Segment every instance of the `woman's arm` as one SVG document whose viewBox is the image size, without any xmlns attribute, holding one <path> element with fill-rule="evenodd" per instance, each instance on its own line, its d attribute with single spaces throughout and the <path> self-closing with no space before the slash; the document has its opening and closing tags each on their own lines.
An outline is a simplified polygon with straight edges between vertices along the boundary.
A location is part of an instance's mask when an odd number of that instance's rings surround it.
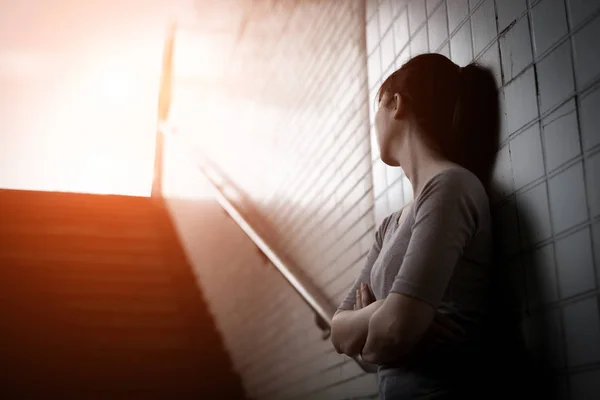
<svg viewBox="0 0 600 400">
<path fill-rule="evenodd" d="M 391 293 L 386 300 L 372 315 L 368 323 L 367 334 L 361 354 L 365 363 L 380 364 L 403 359 L 409 355 L 421 340 L 426 332 L 432 325 L 435 315 L 435 310 L 428 304 L 401 294 Z"/>
<path fill-rule="evenodd" d="M 385 346 L 387 342 L 377 343 L 376 335 L 370 334 L 368 338 L 370 342 L 363 347 L 362 355 L 364 362 L 376 364 L 387 362 L 405 362 L 430 352 L 440 345 L 444 345 L 450 343 L 456 343 L 465 340 L 466 332 L 464 328 L 448 316 L 436 310 L 433 320 L 420 338 L 413 337 L 414 343 L 403 343 L 400 341 L 389 346 L 386 350 L 376 349 L 377 344 Z M 371 332 L 380 332 L 382 329 L 378 326 L 390 318 L 385 316 L 384 311 L 380 307 L 375 316 L 370 319 L 369 328 Z M 427 324 L 423 317 L 426 317 L 426 313 L 420 313 L 416 312 L 420 315 L 414 318 L 415 332 L 425 328 L 417 328 L 422 323 Z M 411 312 L 418 309 L 418 305 L 414 307 L 408 304 L 403 305 Z M 399 337 L 406 339 L 411 337 L 410 332 Z M 385 357 L 377 356 L 380 354 L 386 354 Z"/>
<path fill-rule="evenodd" d="M 351 310 L 340 310 L 333 316 L 331 331 L 331 340 L 337 352 L 341 354 L 345 354 L 351 357 L 359 355 L 366 341 L 370 319 L 373 315 L 383 304 L 383 300 L 378 300 L 361 309 L 355 311 Z"/>
</svg>

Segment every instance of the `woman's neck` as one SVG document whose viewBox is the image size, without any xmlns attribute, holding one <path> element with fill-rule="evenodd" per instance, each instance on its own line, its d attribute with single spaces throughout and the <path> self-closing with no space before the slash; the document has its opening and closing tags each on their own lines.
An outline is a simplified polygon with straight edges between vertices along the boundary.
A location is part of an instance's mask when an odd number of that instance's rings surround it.
<svg viewBox="0 0 600 400">
<path fill-rule="evenodd" d="M 413 190 L 413 196 L 416 198 L 420 193 L 425 183 L 437 173 L 454 165 L 424 143 L 419 133 L 413 131 L 406 135 L 404 142 L 397 153 L 397 159 L 404 172 L 411 183 Z"/>
</svg>

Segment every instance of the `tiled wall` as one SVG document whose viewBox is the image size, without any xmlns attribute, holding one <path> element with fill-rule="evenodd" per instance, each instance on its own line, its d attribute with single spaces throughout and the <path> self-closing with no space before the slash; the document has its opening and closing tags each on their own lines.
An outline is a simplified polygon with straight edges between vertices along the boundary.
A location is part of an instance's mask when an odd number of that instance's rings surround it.
<svg viewBox="0 0 600 400">
<path fill-rule="evenodd" d="M 561 397 L 574 400 L 585 399 L 600 391 L 600 323 L 598 297 L 600 278 L 600 119 L 600 54 L 594 40 L 600 33 L 600 2 L 596 0 L 388 0 L 300 2 L 321 7 L 317 13 L 294 12 L 288 19 L 295 26 L 305 26 L 307 33 L 296 37 L 290 30 L 280 40 L 307 43 L 316 51 L 306 68 L 292 75 L 302 77 L 303 92 L 288 100 L 295 107 L 280 111 L 276 144 L 281 157 L 298 160 L 277 173 L 285 177 L 270 189 L 271 197 L 255 201 L 266 217 L 277 228 L 280 245 L 337 306 L 363 264 L 376 224 L 410 200 L 412 187 L 400 169 L 387 167 L 379 160 L 371 128 L 374 96 L 382 80 L 412 56 L 427 51 L 438 51 L 463 66 L 475 59 L 493 69 L 502 95 L 502 139 L 494 180 L 499 194 L 494 200 L 494 213 L 500 223 L 504 264 L 513 274 L 517 298 L 522 300 L 523 328 L 531 354 L 545 354 L 561 373 Z M 176 200 L 198 177 L 188 173 L 193 166 L 179 163 L 177 151 L 167 155 L 170 206 L 226 342 L 250 396 L 259 399 L 321 399 L 377 398 L 375 376 L 363 373 L 351 360 L 335 353 L 329 342 L 321 340 L 310 311 L 271 265 L 266 267 L 247 238 L 223 215 L 212 213 L 219 207 Z M 210 237 L 200 233 L 208 224 L 213 230 Z"/>
<path fill-rule="evenodd" d="M 600 47 L 596 41 L 600 33 L 600 1 L 594 0 L 410 0 L 375 0 L 367 2 L 367 37 L 370 102 L 383 79 L 409 58 L 422 52 L 441 52 L 460 65 L 476 60 L 494 70 L 503 98 L 501 145 L 494 180 L 499 192 L 494 208 L 502 234 L 504 264 L 513 270 L 515 289 L 521 288 L 520 298 L 523 306 L 523 329 L 528 349 L 535 354 L 544 354 L 561 374 L 560 387 L 562 398 L 587 399 L 600 397 L 600 317 L 598 298 L 600 278 Z M 376 160 L 373 167 L 376 222 L 409 200 L 410 186 L 404 175 Z"/>
</svg>

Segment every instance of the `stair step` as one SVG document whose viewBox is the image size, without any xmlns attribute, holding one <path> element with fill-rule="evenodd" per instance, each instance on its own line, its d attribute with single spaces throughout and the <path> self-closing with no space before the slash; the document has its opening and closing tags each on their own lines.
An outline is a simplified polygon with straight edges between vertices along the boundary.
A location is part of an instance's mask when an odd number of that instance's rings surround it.
<svg viewBox="0 0 600 400">
<path fill-rule="evenodd" d="M 112 257 L 97 258 L 93 255 L 80 256 L 69 258 L 67 254 L 43 256 L 8 257 L 0 253 L 0 287 L 5 279 L 25 280 L 32 282 L 43 280 L 59 279 L 63 277 L 67 279 L 80 279 L 94 282 L 96 278 L 101 283 L 104 276 L 107 279 L 113 278 L 115 282 L 165 282 L 169 280 L 183 282 L 191 288 L 196 289 L 193 272 L 181 259 L 163 256 L 164 262 L 156 257 Z M 127 262 L 134 258 L 135 262 Z"/>
<path fill-rule="evenodd" d="M 13 264 L 31 262 L 57 263 L 104 264 L 145 267 L 163 268 L 164 264 L 170 261 L 168 256 L 140 255 L 130 255 L 124 254 L 120 255 L 92 254 L 73 254 L 66 252 L 40 253 L 24 253 L 17 251 L 3 251 L 0 255 L 0 265 L 5 266 L 9 264 Z"/>
<path fill-rule="evenodd" d="M 150 198 L 145 197 L 110 195 L 97 195 L 57 192 L 17 191 L 0 189 L 0 210 L 7 209 L 14 209 L 30 211 L 42 211 L 49 214 L 52 210 L 61 209 L 68 210 L 74 213 L 80 212 L 93 213 L 101 212 L 113 215 L 117 215 L 125 213 L 135 213 L 153 212 L 157 214 L 164 213 L 164 205 Z"/>
<path fill-rule="evenodd" d="M 58 276 L 49 277 L 48 271 L 44 274 L 34 274 L 30 271 L 18 271 L 14 272 L 2 271 L 0 275 L 0 299 L 12 296 L 29 296 L 31 300 L 43 298 L 57 298 L 64 295 L 67 300 L 74 297 L 83 300 L 104 297 L 111 301 L 110 297 L 115 297 L 114 301 L 123 300 L 147 299 L 148 301 L 157 300 L 167 300 L 177 297 L 186 301 L 203 302 L 203 298 L 198 294 L 196 282 L 192 281 L 192 285 L 182 285 L 180 279 L 195 279 L 194 277 L 175 271 L 171 276 L 151 270 L 147 274 L 137 271 L 126 271 L 120 276 L 109 278 L 109 275 L 103 276 L 96 273 L 85 271 L 63 272 Z M 107 270 L 107 274 L 112 272 Z"/>
<path fill-rule="evenodd" d="M 67 225 L 51 224 L 33 224 L 11 223 L 3 219 L 0 228 L 0 234 L 22 236 L 39 235 L 66 236 L 70 237 L 75 236 L 83 238 L 104 239 L 112 239 L 116 240 L 123 239 L 157 242 L 162 242 L 168 239 L 167 243 L 172 243 L 169 236 L 166 238 L 164 233 L 155 229 L 149 229 L 138 226 L 132 225 L 117 230 L 91 226 L 88 224 Z"/>
<path fill-rule="evenodd" d="M 57 266 L 53 268 L 43 267 L 45 269 L 21 266 L 10 270 L 0 271 L 0 277 L 4 279 L 13 279 L 17 282 L 26 283 L 28 287 L 35 287 L 35 290 L 42 290 L 46 288 L 78 288 L 82 291 L 108 289 L 118 292 L 143 292 L 147 294 L 158 293 L 158 294 L 177 293 L 185 287 L 191 290 L 195 289 L 195 285 L 181 285 L 181 279 L 190 277 L 184 271 L 175 269 L 170 271 L 167 267 L 162 270 L 147 270 L 138 266 L 127 268 L 108 268 L 103 265 L 98 266 L 80 265 L 78 269 L 72 268 L 67 269 Z M 117 269 L 120 275 L 114 274 Z"/>
<path fill-rule="evenodd" d="M 3 361 L 10 361 L 13 366 L 23 365 L 32 370 L 42 370 L 62 374 L 69 369 L 76 373 L 81 372 L 106 370 L 110 372 L 131 370 L 130 375 L 148 374 L 160 372 L 163 377 L 167 372 L 196 371 L 202 372 L 206 375 L 217 373 L 232 373 L 232 367 L 225 354 L 224 349 L 220 346 L 211 346 L 207 344 L 203 347 L 182 345 L 173 341 L 165 344 L 146 343 L 146 347 L 135 343 L 132 347 L 120 346 L 109 343 L 98 343 L 90 340 L 90 343 L 79 344 L 76 352 L 65 346 L 56 346 L 52 349 L 34 344 L 28 348 L 29 352 L 3 354 Z"/>
<path fill-rule="evenodd" d="M 75 215 L 70 212 L 63 212 L 56 210 L 50 214 L 28 212 L 24 213 L 16 212 L 13 210 L 0 210 L 1 220 L 6 224 L 15 225 L 15 224 L 28 225 L 50 226 L 54 225 L 61 226 L 85 226 L 108 229 L 118 229 L 128 227 L 136 227 L 146 229 L 160 229 L 165 227 L 166 223 L 161 219 L 156 219 L 152 214 L 136 216 L 132 215 L 114 216 L 108 215 Z"/>
<path fill-rule="evenodd" d="M 12 310 L 2 310 L 0 314 L 4 324 L 11 324 L 17 327 L 2 327 L 0 332 L 25 332 L 29 330 L 34 338 L 39 334 L 48 336 L 55 335 L 71 334 L 76 335 L 87 330 L 92 330 L 106 332 L 136 331 L 142 334 L 146 331 L 178 332 L 184 330 L 191 332 L 192 337 L 208 335 L 217 340 L 221 340 L 208 313 L 194 313 L 183 310 L 176 312 L 171 312 L 149 308 L 136 310 L 131 309 L 125 310 L 95 309 L 91 308 L 69 309 L 65 307 L 46 306 L 37 310 L 31 307 L 19 307 Z M 39 332 L 39 327 L 44 327 L 43 331 Z"/>
<path fill-rule="evenodd" d="M 59 236 L 43 234 L 22 236 L 0 232 L 0 254 L 10 252 L 44 253 L 61 252 L 92 254 L 98 253 L 103 254 L 126 254 L 143 256 L 146 255 L 160 255 L 167 256 L 171 254 L 177 254 L 177 250 L 167 244 L 164 244 L 159 241 L 143 241 L 125 238 L 94 238 L 82 237 L 78 235 L 66 236 Z"/>
</svg>

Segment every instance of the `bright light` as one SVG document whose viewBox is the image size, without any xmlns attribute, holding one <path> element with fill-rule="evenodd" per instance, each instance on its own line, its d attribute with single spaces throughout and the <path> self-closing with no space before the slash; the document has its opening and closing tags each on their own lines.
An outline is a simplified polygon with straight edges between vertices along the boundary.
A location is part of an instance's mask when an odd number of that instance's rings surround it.
<svg viewBox="0 0 600 400">
<path fill-rule="evenodd" d="M 122 60 L 111 60 L 102 62 L 90 68 L 84 69 L 78 78 L 78 82 L 73 85 L 72 105 L 78 110 L 78 115 L 72 116 L 78 118 L 84 116 L 88 117 L 102 115 L 107 116 L 107 111 L 120 113 L 131 113 L 131 109 L 139 107 L 138 102 L 145 91 L 142 78 L 136 75 L 131 65 Z"/>
<path fill-rule="evenodd" d="M 165 33 L 170 16 L 169 10 L 180 0 L 107 0 L 65 1 L 24 0 L 14 2 L 0 14 L 0 147 L 0 188 L 136 195 L 149 196 L 152 183 L 158 97 Z"/>
<path fill-rule="evenodd" d="M 95 75 L 89 76 L 83 89 L 83 94 L 87 96 L 92 96 L 97 105 L 104 107 L 121 107 L 131 103 L 135 96 L 142 88 L 131 68 L 123 62 L 114 61 L 99 68 Z"/>
</svg>

